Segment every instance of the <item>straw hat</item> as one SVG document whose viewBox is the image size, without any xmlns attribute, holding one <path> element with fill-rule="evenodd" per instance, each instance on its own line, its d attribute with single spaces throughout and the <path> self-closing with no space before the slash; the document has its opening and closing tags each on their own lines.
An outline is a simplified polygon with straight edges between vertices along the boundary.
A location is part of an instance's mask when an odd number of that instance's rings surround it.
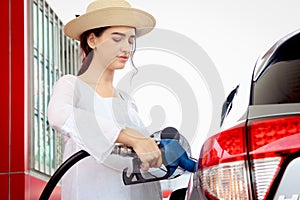
<svg viewBox="0 0 300 200">
<path fill-rule="evenodd" d="M 141 36 L 151 31 L 154 27 L 156 23 L 154 17 L 150 14 L 146 12 L 136 8 L 132 8 L 129 3 L 124 0 L 96 0 L 89 4 L 87 8 L 86 13 L 74 19 L 67 23 L 64 27 L 64 33 L 68 36 L 76 40 L 80 40 L 80 35 L 84 32 L 88 30 L 101 27 L 112 26 L 128 26 L 136 28 L 136 37 Z"/>
</svg>

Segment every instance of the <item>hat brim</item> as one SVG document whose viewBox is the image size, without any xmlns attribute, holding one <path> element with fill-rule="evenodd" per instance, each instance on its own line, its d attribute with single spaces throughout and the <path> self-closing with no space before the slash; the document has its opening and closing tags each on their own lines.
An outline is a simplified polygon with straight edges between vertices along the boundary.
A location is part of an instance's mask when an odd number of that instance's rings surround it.
<svg viewBox="0 0 300 200">
<path fill-rule="evenodd" d="M 112 8 L 106 8 L 93 11 L 82 15 L 74 19 L 67 23 L 64 27 L 64 32 L 67 36 L 76 40 L 80 40 L 81 34 L 88 30 L 101 27 L 114 26 L 127 26 L 136 28 L 136 37 L 139 37 L 151 31 L 155 26 L 156 22 L 153 16 L 146 12 L 135 8 L 114 7 Z"/>
</svg>

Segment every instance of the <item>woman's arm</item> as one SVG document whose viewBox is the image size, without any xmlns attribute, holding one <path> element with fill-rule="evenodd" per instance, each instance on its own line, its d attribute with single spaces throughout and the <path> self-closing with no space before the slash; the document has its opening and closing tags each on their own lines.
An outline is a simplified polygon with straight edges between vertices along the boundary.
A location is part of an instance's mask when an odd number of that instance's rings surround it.
<svg viewBox="0 0 300 200">
<path fill-rule="evenodd" d="M 76 83 L 76 77 L 67 75 L 68 76 L 63 77 L 55 84 L 51 98 L 48 107 L 48 120 L 51 127 L 73 139 L 79 147 L 85 150 L 98 161 L 103 162 L 110 154 L 115 143 L 121 143 L 133 147 L 142 162 L 142 169 L 147 170 L 151 167 L 160 167 L 162 162 L 161 154 L 155 141 L 151 138 L 142 134 L 136 130 L 129 128 L 121 127 L 112 119 L 108 119 L 98 116 L 93 112 L 81 109 L 74 105 L 74 98 Z M 93 94 L 92 97 L 86 96 L 84 98 L 93 98 Z"/>
<path fill-rule="evenodd" d="M 119 134 L 123 127 L 118 126 L 112 119 L 97 115 L 93 110 L 86 110 L 74 105 L 78 97 L 76 97 L 76 81 L 79 81 L 73 76 L 67 75 L 56 81 L 48 107 L 48 119 L 50 126 L 59 132 L 72 139 L 81 148 L 85 150 L 98 161 L 103 162 L 109 155 Z M 84 98 L 92 98 L 94 94 L 80 94 L 85 95 Z"/>
<path fill-rule="evenodd" d="M 142 163 L 141 168 L 141 169 L 145 171 L 149 169 L 151 167 L 156 168 L 161 167 L 162 163 L 161 151 L 159 150 L 158 146 L 153 138 L 148 137 L 133 129 L 129 128 L 126 128 L 121 130 L 116 142 L 124 144 L 132 147 L 139 157 Z"/>
</svg>

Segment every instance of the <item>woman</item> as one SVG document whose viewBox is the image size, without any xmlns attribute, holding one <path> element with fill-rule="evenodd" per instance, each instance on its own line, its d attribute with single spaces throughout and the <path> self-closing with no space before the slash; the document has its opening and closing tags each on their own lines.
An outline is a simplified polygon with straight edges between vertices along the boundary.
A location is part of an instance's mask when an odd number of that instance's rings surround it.
<svg viewBox="0 0 300 200">
<path fill-rule="evenodd" d="M 83 63 L 79 71 L 78 76 L 66 75 L 60 78 L 55 84 L 48 108 L 48 118 L 50 125 L 64 135 L 66 143 L 65 142 L 64 160 L 81 149 L 86 150 L 91 156 L 82 160 L 70 169 L 63 178 L 62 185 L 62 199 L 143 199 L 161 199 L 160 184 L 156 182 L 129 186 L 124 186 L 121 175 L 124 168 L 131 164 L 131 159 L 110 154 L 115 143 L 122 143 L 132 147 L 142 161 L 141 168 L 144 172 L 151 168 L 159 168 L 162 164 L 162 158 L 156 142 L 152 139 L 138 116 L 134 102 L 128 94 L 115 88 L 113 84 L 114 72 L 125 67 L 126 62 L 131 58 L 135 48 L 135 39 L 151 31 L 155 25 L 155 19 L 149 14 L 141 10 L 133 8 L 124 0 L 96 0 L 89 5 L 86 13 L 67 23 L 64 30 L 66 35 L 80 41 L 84 56 Z"/>
</svg>

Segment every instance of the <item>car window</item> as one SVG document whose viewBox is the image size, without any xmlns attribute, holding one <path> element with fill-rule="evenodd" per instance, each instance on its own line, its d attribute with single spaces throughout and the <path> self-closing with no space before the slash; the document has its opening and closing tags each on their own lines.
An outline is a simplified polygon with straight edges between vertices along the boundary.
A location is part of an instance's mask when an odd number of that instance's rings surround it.
<svg viewBox="0 0 300 200">
<path fill-rule="evenodd" d="M 264 69 L 255 81 L 253 82 L 252 87 L 251 104 L 254 105 L 271 104 L 294 103 L 300 103 L 300 34 L 297 34 L 277 48 L 268 61 L 268 65 Z"/>
<path fill-rule="evenodd" d="M 290 103 L 300 103 L 300 60 L 294 60 L 290 61 L 284 61 L 278 62 L 274 64 L 253 84 L 253 88 L 252 103 L 254 105 L 271 104 Z"/>
</svg>

